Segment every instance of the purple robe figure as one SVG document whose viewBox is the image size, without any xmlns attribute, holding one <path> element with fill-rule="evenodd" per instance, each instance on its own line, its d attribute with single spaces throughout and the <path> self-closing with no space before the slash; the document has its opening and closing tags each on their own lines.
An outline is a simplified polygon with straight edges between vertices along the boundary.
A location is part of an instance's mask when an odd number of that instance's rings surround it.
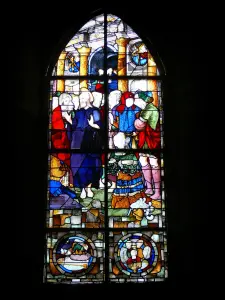
<svg viewBox="0 0 225 300">
<path fill-rule="evenodd" d="M 102 126 L 100 118 L 100 113 L 98 108 L 92 107 L 88 107 L 87 109 L 83 108 L 76 111 L 75 116 L 72 121 L 71 131 L 71 149 L 75 149 L 84 150 L 85 153 L 71 153 L 71 166 L 73 177 L 74 186 L 82 189 L 86 188 L 90 184 L 92 184 L 92 187 L 99 188 L 99 179 L 100 179 L 102 170 L 101 165 L 101 160 L 99 152 L 102 147 L 101 136 L 100 132 Z M 88 120 L 90 121 L 92 115 L 94 124 L 98 125 L 98 129 L 90 126 Z M 87 153 L 89 149 L 91 153 L 98 152 L 95 154 Z"/>
</svg>

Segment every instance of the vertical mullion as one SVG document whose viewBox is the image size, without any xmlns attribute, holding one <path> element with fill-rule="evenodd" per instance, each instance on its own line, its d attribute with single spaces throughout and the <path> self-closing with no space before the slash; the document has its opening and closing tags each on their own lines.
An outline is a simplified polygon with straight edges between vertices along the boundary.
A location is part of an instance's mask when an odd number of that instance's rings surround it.
<svg viewBox="0 0 225 300">
<path fill-rule="evenodd" d="M 104 15 L 104 90 L 105 104 L 104 102 L 105 108 L 105 117 L 104 121 L 105 121 L 104 140 L 104 144 L 105 166 L 105 185 L 104 189 L 105 211 L 105 283 L 109 282 L 109 238 L 108 217 L 108 182 L 107 178 L 108 164 L 108 90 L 107 69 L 107 13 L 105 10 Z"/>
</svg>

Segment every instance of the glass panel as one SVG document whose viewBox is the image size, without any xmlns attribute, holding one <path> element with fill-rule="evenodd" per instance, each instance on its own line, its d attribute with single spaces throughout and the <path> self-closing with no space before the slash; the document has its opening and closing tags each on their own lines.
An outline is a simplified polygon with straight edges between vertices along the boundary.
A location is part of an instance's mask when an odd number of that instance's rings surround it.
<svg viewBox="0 0 225 300">
<path fill-rule="evenodd" d="M 162 123 L 163 125 L 163 116 L 161 96 L 161 82 L 154 80 L 118 80 L 118 86 L 120 86 L 120 90 L 114 90 L 110 92 L 108 97 L 109 113 L 109 127 L 108 125 L 109 133 L 109 149 L 159 149 L 163 147 L 163 142 L 160 141 L 163 136 Z"/>
<path fill-rule="evenodd" d="M 165 226 L 165 219 L 163 215 L 165 208 L 164 198 L 162 196 L 163 184 L 162 180 L 163 178 L 162 173 L 163 167 L 160 160 L 160 156 L 144 153 L 114 152 L 109 154 L 108 167 L 108 178 L 109 182 L 108 195 L 108 205 L 109 227 L 114 228 L 138 228 L 142 227 L 157 228 L 161 228 Z"/>
<path fill-rule="evenodd" d="M 46 237 L 47 247 L 47 251 L 45 259 L 45 281 L 48 283 L 63 283 L 67 284 L 86 283 L 98 283 L 102 282 L 104 277 L 103 273 L 104 263 L 104 251 L 105 247 L 104 242 L 104 233 L 100 232 L 93 233 L 91 232 L 81 232 L 78 231 L 67 234 L 64 232 L 56 232 L 48 233 Z"/>
<path fill-rule="evenodd" d="M 140 76 L 157 76 L 159 72 L 155 62 L 142 39 L 125 23 L 119 18 L 111 14 L 107 15 L 107 45 L 104 45 L 104 14 L 90 20 L 72 38 L 61 53 L 52 73 L 55 76 L 75 76 L 51 81 L 49 103 L 49 138 L 48 181 L 46 217 L 46 227 L 55 230 L 46 235 L 47 252 L 45 258 L 44 278 L 46 282 L 71 284 L 82 283 L 103 283 L 106 276 L 112 282 L 122 283 L 135 282 L 163 281 L 168 276 L 167 263 L 167 248 L 166 233 L 153 230 L 164 230 L 166 224 L 165 213 L 164 160 L 162 150 L 164 146 L 163 129 L 163 113 L 161 81 L 141 78 Z M 104 268 L 105 246 L 103 229 L 107 223 L 110 229 L 119 232 L 107 231 L 109 242 L 106 247 L 109 252 L 109 274 L 105 274 Z M 106 49 L 107 67 L 104 71 L 104 49 Z M 105 168 L 106 152 L 108 159 L 107 174 Z M 96 77 L 80 78 L 79 76 L 95 75 Z M 107 207 L 105 207 L 105 192 L 107 192 Z M 107 141 L 109 150 L 114 148 L 113 152 L 107 151 Z M 105 219 L 105 208 L 109 218 Z M 109 77 L 103 77 L 105 71 Z M 107 79 L 107 87 L 103 84 Z M 107 187 L 104 186 L 107 177 Z"/>
<path fill-rule="evenodd" d="M 56 80 L 51 82 L 51 90 L 49 108 L 49 127 L 50 131 L 49 140 L 49 147 L 53 149 L 59 149 L 63 150 L 76 149 L 95 151 L 102 149 L 104 144 L 103 129 L 104 131 L 104 96 L 103 92 L 104 88 L 103 83 L 96 83 L 97 89 L 91 93 L 87 87 L 89 83 L 87 80 Z"/>
<path fill-rule="evenodd" d="M 101 228 L 104 224 L 104 172 L 104 155 L 89 153 L 63 153 L 52 153 L 49 157 L 49 178 L 48 191 L 47 214 L 47 227 L 78 228 Z"/>
<path fill-rule="evenodd" d="M 113 15 L 109 14 L 107 17 L 107 63 L 108 73 L 113 76 L 113 75 L 124 76 L 128 75 L 137 76 L 155 76 L 159 74 L 155 61 L 142 40 L 130 27 L 119 18 Z"/>
<path fill-rule="evenodd" d="M 98 75 L 103 68 L 104 42 L 104 15 L 102 14 L 92 19 L 83 26 L 72 38 L 68 43 L 65 48 L 61 53 L 53 71 L 52 75 L 62 76 L 62 75 L 66 76 L 93 75 Z"/>
<path fill-rule="evenodd" d="M 142 283 L 140 282 L 158 281 L 158 279 L 164 280 L 167 276 L 167 251 L 166 247 L 167 243 L 165 233 L 161 232 L 155 232 L 145 231 L 141 233 L 136 232 L 132 233 L 124 232 L 109 232 L 109 239 L 110 246 L 109 253 L 109 261 L 110 281 L 118 283 L 125 282 L 125 283 L 134 282 Z"/>
</svg>

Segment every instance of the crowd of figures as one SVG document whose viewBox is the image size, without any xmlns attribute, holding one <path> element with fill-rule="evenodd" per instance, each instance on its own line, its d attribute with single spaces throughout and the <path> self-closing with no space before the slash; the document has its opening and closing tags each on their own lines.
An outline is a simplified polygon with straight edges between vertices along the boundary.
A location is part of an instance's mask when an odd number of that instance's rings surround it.
<svg viewBox="0 0 225 300">
<path fill-rule="evenodd" d="M 160 149 L 160 129 L 158 108 L 154 105 L 152 92 L 138 90 L 134 93 L 128 91 L 123 93 L 118 90 L 114 90 L 109 93 L 108 100 L 108 149 L 120 149 L 120 151 L 111 152 L 108 157 L 108 174 L 105 174 L 105 156 L 101 152 L 105 144 L 105 106 L 104 91 L 97 89 L 92 92 L 85 88 L 81 88 L 79 95 L 64 92 L 58 97 L 53 97 L 52 106 L 51 135 L 51 149 L 62 149 L 51 154 L 51 165 L 49 191 L 52 198 L 66 193 L 79 205 L 79 198 L 83 199 L 94 196 L 93 189 L 104 188 L 105 179 L 108 175 L 108 182 L 109 192 L 112 192 L 111 208 L 130 208 L 140 218 L 144 213 L 148 219 L 152 219 L 151 200 L 161 200 L 159 157 L 150 152 L 154 149 Z M 79 153 L 70 152 L 69 149 L 79 149 Z M 74 188 L 79 188 L 80 193 L 78 198 Z M 67 174 L 68 180 L 66 185 L 64 178 Z M 147 153 L 141 149 L 150 149 Z M 128 149 L 133 149 L 129 153 Z"/>
</svg>

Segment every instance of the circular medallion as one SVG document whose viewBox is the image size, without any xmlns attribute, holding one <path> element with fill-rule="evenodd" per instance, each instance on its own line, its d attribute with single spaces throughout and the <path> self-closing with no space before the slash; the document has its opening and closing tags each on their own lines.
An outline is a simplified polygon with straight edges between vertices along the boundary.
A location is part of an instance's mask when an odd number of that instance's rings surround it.
<svg viewBox="0 0 225 300">
<path fill-rule="evenodd" d="M 141 274 L 141 275 L 149 273 L 153 269 L 157 262 L 158 253 L 156 245 L 153 240 L 149 237 L 141 233 L 130 233 L 119 240 L 119 241 L 115 250 L 115 260 L 118 268 L 124 273 L 128 275 L 135 274 Z"/>
<path fill-rule="evenodd" d="M 66 275 L 81 276 L 90 271 L 93 267 L 96 260 L 96 252 L 94 243 L 90 239 L 83 235 L 79 234 L 73 235 L 69 234 L 65 235 L 57 242 L 53 252 L 53 262 L 57 269 L 62 273 Z"/>
<path fill-rule="evenodd" d="M 133 45 L 132 44 L 131 51 L 131 61 L 137 66 L 145 66 L 147 64 L 148 58 L 148 51 L 144 44 L 142 42 L 138 42 Z"/>
</svg>

